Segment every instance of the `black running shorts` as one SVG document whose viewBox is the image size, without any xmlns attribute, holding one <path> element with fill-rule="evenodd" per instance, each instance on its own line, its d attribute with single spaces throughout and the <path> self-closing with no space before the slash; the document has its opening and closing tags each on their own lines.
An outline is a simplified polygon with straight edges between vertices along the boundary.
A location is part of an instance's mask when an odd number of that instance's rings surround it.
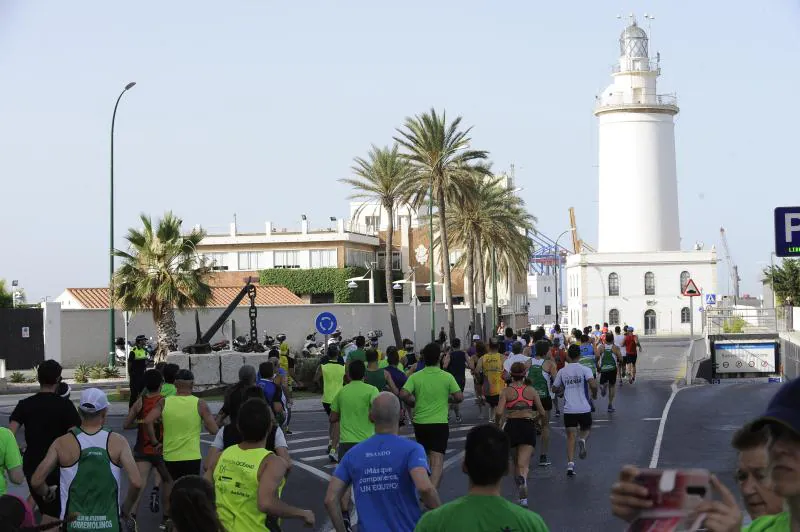
<svg viewBox="0 0 800 532">
<path fill-rule="evenodd" d="M 488 395 L 484 397 L 486 401 L 493 409 L 497 407 L 499 403 L 499 395 Z"/>
<path fill-rule="evenodd" d="M 449 427 L 447 423 L 424 424 L 420 424 L 414 423 L 414 429 L 416 441 L 424 448 L 426 452 L 436 452 L 442 454 L 446 454 L 449 436 Z"/>
<path fill-rule="evenodd" d="M 548 412 L 552 410 L 553 406 L 552 398 L 550 396 L 544 397 L 540 396 L 540 400 L 545 411 L 549 411 Z"/>
<path fill-rule="evenodd" d="M 361 442 L 349 442 L 351 443 L 340 442 L 338 446 L 338 457 L 339 463 L 351 448 L 352 449 L 355 446 Z"/>
<path fill-rule="evenodd" d="M 44 498 L 37 494 L 35 491 L 31 490 L 31 494 L 41 514 L 56 518 L 60 516 L 61 505 L 60 494 L 60 488 L 57 487 L 55 499 L 51 501 L 45 501 Z M 60 472 L 58 468 L 46 477 L 46 486 L 59 486 L 60 480 Z M 29 486 L 33 474 L 32 471 L 30 475 L 25 474 Z"/>
<path fill-rule="evenodd" d="M 511 418 L 507 420 L 503 430 L 509 439 L 509 444 L 511 448 L 521 445 L 529 445 L 535 447 L 537 434 L 535 421 L 531 419 L 519 418 Z"/>
<path fill-rule="evenodd" d="M 607 383 L 611 385 L 611 386 L 615 385 L 617 378 L 617 369 L 613 370 L 607 371 L 602 371 L 600 375 L 600 379 L 599 383 L 602 385 Z"/>
<path fill-rule="evenodd" d="M 637 361 L 638 355 L 639 354 L 634 354 L 632 355 L 628 355 L 626 356 L 628 365 L 629 364 L 631 364 L 635 366 Z"/>
<path fill-rule="evenodd" d="M 200 473 L 201 459 L 196 460 L 174 461 L 165 461 L 164 463 L 172 481 L 176 481 L 184 476 L 199 475 Z"/>
<path fill-rule="evenodd" d="M 324 402 L 323 401 L 322 406 L 327 416 L 330 416 L 331 412 L 331 407 L 330 403 L 326 403 Z"/>
<path fill-rule="evenodd" d="M 587 430 L 591 428 L 592 424 L 592 417 L 590 411 L 585 413 L 575 414 L 565 413 L 563 414 L 564 426 L 567 428 L 578 427 L 582 430 Z"/>
</svg>

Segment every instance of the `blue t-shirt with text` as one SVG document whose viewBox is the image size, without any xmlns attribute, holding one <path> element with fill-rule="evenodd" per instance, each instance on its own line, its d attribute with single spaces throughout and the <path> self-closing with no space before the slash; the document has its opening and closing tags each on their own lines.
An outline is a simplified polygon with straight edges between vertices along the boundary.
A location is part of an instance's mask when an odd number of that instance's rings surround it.
<svg viewBox="0 0 800 532">
<path fill-rule="evenodd" d="M 401 532 L 412 532 L 421 516 L 416 488 L 410 475 L 410 470 L 421 467 L 430 472 L 423 447 L 414 441 L 390 434 L 376 434 L 348 451 L 335 470 L 334 476 L 346 483 L 352 484 L 358 516 L 359 531 L 364 532 L 382 531 Z"/>
</svg>

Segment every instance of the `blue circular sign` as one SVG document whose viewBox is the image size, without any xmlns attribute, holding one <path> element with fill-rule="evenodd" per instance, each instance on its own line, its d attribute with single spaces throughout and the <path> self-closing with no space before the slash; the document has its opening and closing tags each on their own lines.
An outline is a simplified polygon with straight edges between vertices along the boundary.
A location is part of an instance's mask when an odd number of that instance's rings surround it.
<svg viewBox="0 0 800 532">
<path fill-rule="evenodd" d="M 333 334 L 336 330 L 337 326 L 337 319 L 332 313 L 328 312 L 321 312 L 317 317 L 315 321 L 316 328 L 319 333 L 325 335 L 329 335 Z"/>
</svg>

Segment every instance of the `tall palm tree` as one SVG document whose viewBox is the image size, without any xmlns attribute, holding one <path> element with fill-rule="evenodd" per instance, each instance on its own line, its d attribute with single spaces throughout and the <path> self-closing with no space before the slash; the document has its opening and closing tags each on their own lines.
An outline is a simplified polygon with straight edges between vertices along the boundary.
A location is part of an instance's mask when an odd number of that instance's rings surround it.
<svg viewBox="0 0 800 532">
<path fill-rule="evenodd" d="M 122 264 L 114 274 L 115 300 L 123 309 L 131 311 L 151 310 L 156 328 L 158 341 L 156 355 L 158 361 L 164 360 L 168 351 L 177 349 L 177 334 L 174 310 L 195 306 L 205 306 L 211 297 L 211 288 L 205 281 L 212 268 L 196 253 L 196 246 L 205 236 L 203 229 L 193 229 L 187 236 L 181 233 L 182 220 L 168 211 L 155 227 L 150 217 L 144 214 L 140 216 L 143 226 L 141 230 L 130 228 L 126 237 L 129 244 L 129 251 L 114 250 L 114 255 L 122 259 Z"/>
<path fill-rule="evenodd" d="M 394 294 L 391 263 L 395 212 L 401 206 L 408 203 L 410 195 L 409 184 L 414 171 L 412 166 L 399 154 L 397 143 L 390 147 L 380 148 L 373 145 L 366 158 L 356 157 L 351 169 L 355 177 L 340 179 L 340 182 L 347 184 L 360 191 L 351 195 L 349 199 L 364 199 L 378 202 L 387 211 L 387 235 L 385 239 L 385 284 L 391 324 L 396 346 L 402 346 L 402 338 L 398 321 Z"/>
<path fill-rule="evenodd" d="M 440 116 L 433 108 L 428 113 L 406 118 L 403 129 L 398 129 L 395 139 L 406 151 L 405 156 L 416 170 L 411 184 L 415 191 L 414 202 L 416 206 L 421 206 L 430 186 L 432 194 L 432 201 L 436 200 L 441 236 L 441 261 L 444 279 L 445 297 L 450 338 L 455 337 L 454 313 L 451 296 L 452 292 L 451 269 L 449 259 L 449 245 L 445 219 L 448 204 L 456 203 L 459 193 L 459 182 L 464 173 L 463 169 L 472 162 L 486 159 L 488 152 L 470 149 L 470 128 L 461 131 L 461 116 L 448 123 L 445 111 Z M 429 260 L 433 260 L 433 249 Z"/>
</svg>

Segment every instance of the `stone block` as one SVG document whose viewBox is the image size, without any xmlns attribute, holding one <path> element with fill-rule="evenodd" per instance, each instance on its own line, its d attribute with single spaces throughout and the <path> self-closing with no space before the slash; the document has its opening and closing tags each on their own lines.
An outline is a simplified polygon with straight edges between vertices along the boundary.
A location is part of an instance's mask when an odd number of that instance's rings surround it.
<svg viewBox="0 0 800 532">
<path fill-rule="evenodd" d="M 166 362 L 172 364 L 176 364 L 182 369 L 190 369 L 189 355 L 179 351 L 169 352 L 166 358 Z"/>
<path fill-rule="evenodd" d="M 211 385 L 220 383 L 220 356 L 215 353 L 211 354 L 195 354 L 189 355 L 190 369 L 194 375 L 196 385 Z"/>
<path fill-rule="evenodd" d="M 235 384 L 238 380 L 238 372 L 244 363 L 242 353 L 231 351 L 219 351 L 221 374 L 221 382 L 224 384 Z"/>
<path fill-rule="evenodd" d="M 241 356 L 243 356 L 243 364 L 249 365 L 253 367 L 257 373 L 260 364 L 269 360 L 268 353 L 246 353 Z M 237 375 L 237 381 L 238 379 L 238 373 Z"/>
</svg>

